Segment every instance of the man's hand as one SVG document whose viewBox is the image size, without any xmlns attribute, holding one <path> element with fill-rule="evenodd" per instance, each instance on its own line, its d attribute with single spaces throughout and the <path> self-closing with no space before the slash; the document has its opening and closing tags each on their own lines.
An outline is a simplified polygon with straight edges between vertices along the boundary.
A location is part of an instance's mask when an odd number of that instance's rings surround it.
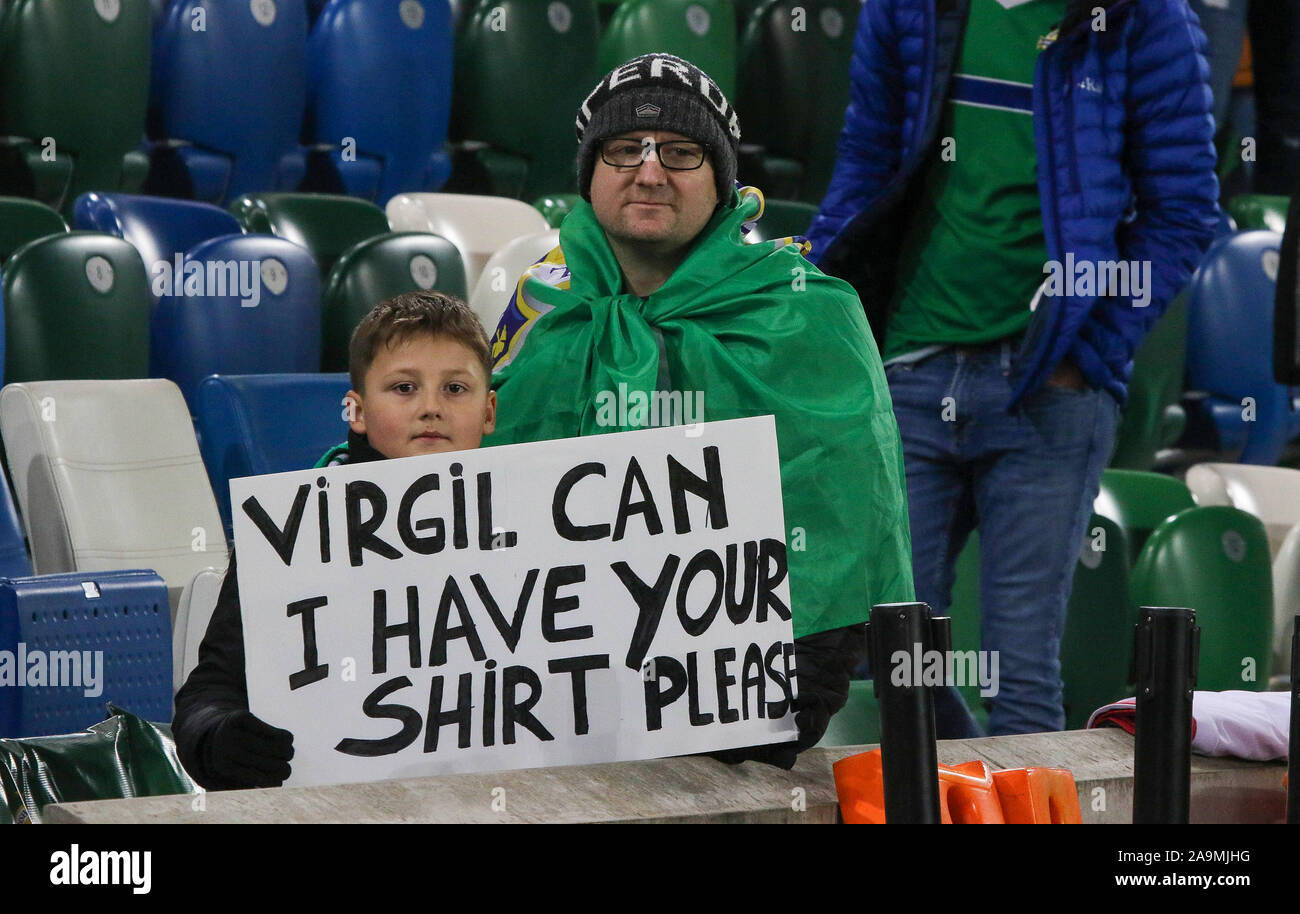
<svg viewBox="0 0 1300 914">
<path fill-rule="evenodd" d="M 280 786 L 291 774 L 289 762 L 294 756 L 292 732 L 269 725 L 246 710 L 231 710 L 204 741 L 208 771 L 221 779 L 222 789 L 236 789 Z"/>
<path fill-rule="evenodd" d="M 1052 373 L 1046 380 L 1046 385 L 1073 390 L 1080 391 L 1087 389 L 1087 384 L 1080 370 L 1070 357 L 1066 356 L 1054 369 Z"/>
</svg>

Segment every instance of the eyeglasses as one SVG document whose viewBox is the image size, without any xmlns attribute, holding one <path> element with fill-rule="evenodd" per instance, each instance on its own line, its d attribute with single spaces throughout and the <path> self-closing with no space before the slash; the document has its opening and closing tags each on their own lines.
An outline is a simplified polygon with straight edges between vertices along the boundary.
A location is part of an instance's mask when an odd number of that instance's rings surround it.
<svg viewBox="0 0 1300 914">
<path fill-rule="evenodd" d="M 694 170 L 702 166 L 709 147 L 693 141 L 667 141 L 657 144 L 650 136 L 642 139 L 613 138 L 603 141 L 601 145 L 601 159 L 608 165 L 619 168 L 638 168 L 653 152 L 664 169 L 677 171 Z"/>
</svg>

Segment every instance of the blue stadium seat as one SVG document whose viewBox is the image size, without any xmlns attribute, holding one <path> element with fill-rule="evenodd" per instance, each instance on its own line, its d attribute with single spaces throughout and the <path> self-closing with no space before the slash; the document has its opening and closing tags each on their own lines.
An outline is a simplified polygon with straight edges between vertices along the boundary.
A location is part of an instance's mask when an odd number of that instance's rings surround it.
<svg viewBox="0 0 1300 914">
<path fill-rule="evenodd" d="M 0 687 L 0 737 L 23 737 L 73 733 L 107 718 L 106 705 L 110 701 L 150 721 L 170 722 L 172 714 L 172 673 L 171 624 L 166 584 L 155 572 L 145 570 L 80 572 L 0 580 L 0 651 L 10 652 L 16 679 L 18 667 L 35 679 L 39 656 L 42 684 Z M 57 670 L 58 685 L 50 685 Z"/>
<path fill-rule="evenodd" d="M 306 138 L 329 149 L 313 157 L 306 189 L 336 192 L 385 202 L 400 191 L 439 190 L 450 174 L 451 162 L 445 147 L 451 104 L 453 41 L 451 13 L 447 0 L 414 0 L 379 4 L 364 0 L 330 0 L 315 23 L 308 44 L 308 82 Z"/>
<path fill-rule="evenodd" d="M 21 577 L 30 576 L 33 571 L 31 561 L 27 551 L 22 525 L 17 512 L 8 480 L 0 471 L 0 577 Z"/>
<path fill-rule="evenodd" d="M 201 381 L 195 401 L 197 424 L 201 434 L 203 458 L 228 536 L 232 536 L 229 480 L 240 477 L 311 468 L 329 448 L 347 439 L 343 399 L 350 386 L 347 373 L 319 374 L 213 375 Z"/>
<path fill-rule="evenodd" d="M 176 254 L 184 254 L 201 242 L 217 237 L 243 233 L 233 214 L 211 204 L 167 198 L 124 194 L 86 193 L 76 199 L 72 218 L 77 229 L 103 232 L 130 242 L 140 254 L 150 278 L 151 288 L 160 272 L 156 267 L 161 261 L 173 265 Z"/>
<path fill-rule="evenodd" d="M 305 173 L 305 158 L 298 141 L 306 94 L 307 11 L 304 0 L 248 0 L 244 2 L 213 3 L 202 0 L 174 0 L 154 33 L 150 128 L 151 171 L 145 188 L 148 193 L 189 197 L 221 204 L 249 190 L 295 189 Z"/>
<path fill-rule="evenodd" d="M 151 325 L 150 375 L 175 381 L 193 412 L 196 392 L 202 378 L 218 373 L 244 374 L 319 371 L 321 346 L 321 312 L 319 271 L 309 252 L 294 244 L 271 236 L 227 236 L 202 243 L 188 253 L 188 261 L 203 264 L 201 290 L 188 286 L 161 297 Z M 232 278 L 238 278 L 239 288 L 231 292 Z"/>
<path fill-rule="evenodd" d="M 1300 433 L 1300 413 L 1295 410 L 1290 388 L 1275 383 L 1264 341 L 1273 339 L 1274 300 L 1281 237 L 1276 233 L 1260 230 L 1239 233 L 1214 242 L 1193 279 L 1189 299 L 1186 389 L 1195 393 L 1183 402 L 1188 414 L 1188 430 L 1181 443 L 1188 446 L 1206 446 L 1225 452 L 1241 451 L 1239 462 L 1274 466 L 1286 444 Z"/>
</svg>

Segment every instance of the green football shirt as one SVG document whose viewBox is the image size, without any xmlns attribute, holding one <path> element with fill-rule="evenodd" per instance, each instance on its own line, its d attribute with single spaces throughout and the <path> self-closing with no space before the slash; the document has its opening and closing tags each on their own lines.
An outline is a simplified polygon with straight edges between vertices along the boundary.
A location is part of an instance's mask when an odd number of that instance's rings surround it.
<svg viewBox="0 0 1300 914">
<path fill-rule="evenodd" d="M 979 344 L 1023 332 L 1030 321 L 1029 303 L 1044 277 L 1043 268 L 1047 257 L 1036 172 L 1032 90 L 1040 42 L 1063 18 L 1066 0 L 972 0 L 963 46 L 942 117 L 939 144 L 924 168 L 919 205 L 903 237 L 893 314 L 886 333 L 885 360 L 934 345 Z"/>
</svg>

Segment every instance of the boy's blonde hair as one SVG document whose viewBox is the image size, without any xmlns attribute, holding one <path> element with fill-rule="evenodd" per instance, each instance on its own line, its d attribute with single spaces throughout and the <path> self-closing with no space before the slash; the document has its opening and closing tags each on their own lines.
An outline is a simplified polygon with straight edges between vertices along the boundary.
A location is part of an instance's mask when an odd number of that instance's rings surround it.
<svg viewBox="0 0 1300 914">
<path fill-rule="evenodd" d="M 480 321 L 465 302 L 453 296 L 434 291 L 407 292 L 376 304 L 354 330 L 349 345 L 349 374 L 353 389 L 364 394 L 364 378 L 380 347 L 395 345 L 422 334 L 448 337 L 464 345 L 474 353 L 484 368 L 485 376 L 490 379 L 492 371 L 491 358 L 487 335 Z"/>
</svg>

